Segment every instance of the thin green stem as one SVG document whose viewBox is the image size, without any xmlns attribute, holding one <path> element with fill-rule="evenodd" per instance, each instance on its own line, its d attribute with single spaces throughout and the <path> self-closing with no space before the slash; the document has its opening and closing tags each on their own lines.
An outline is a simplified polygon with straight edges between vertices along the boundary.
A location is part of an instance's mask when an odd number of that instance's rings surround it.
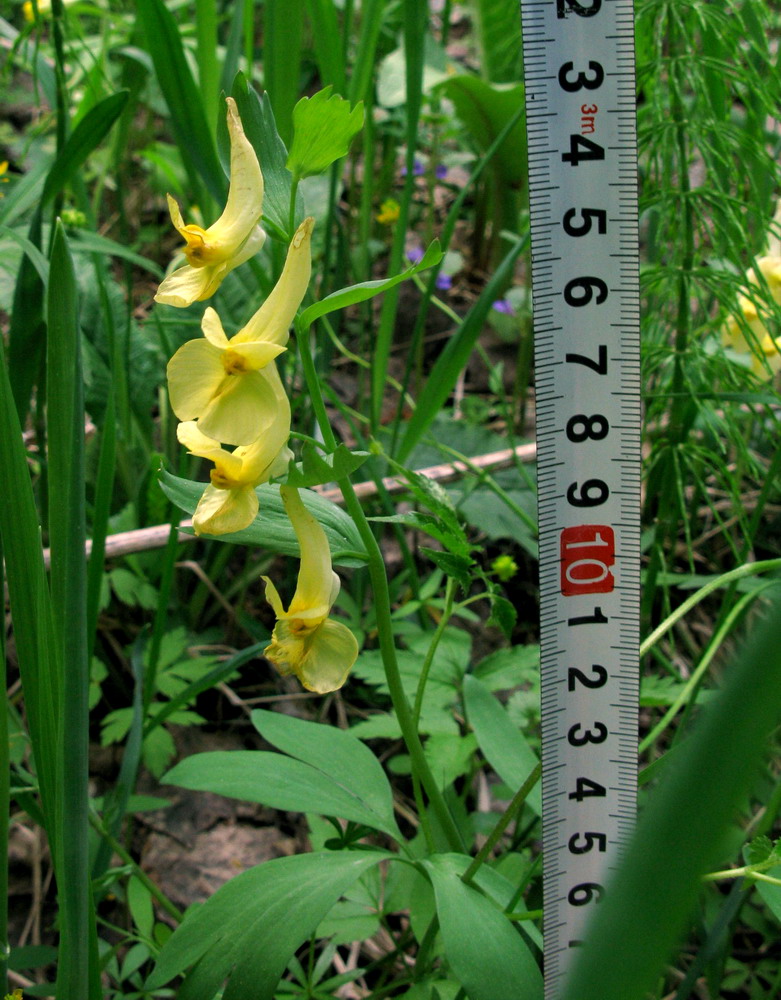
<svg viewBox="0 0 781 1000">
<path fill-rule="evenodd" d="M 453 611 L 455 592 L 457 584 L 454 578 L 448 576 L 446 584 L 445 606 L 428 648 L 420 673 L 412 715 L 413 721 L 416 729 L 419 723 L 428 676 L 435 654 Z"/>
<path fill-rule="evenodd" d="M 485 843 L 462 876 L 462 881 L 470 883 L 481 866 L 485 862 L 524 803 L 529 794 L 539 780 L 541 773 L 541 764 L 538 763 L 516 793 L 508 807 L 491 832 Z"/>
<path fill-rule="evenodd" d="M 644 656 L 675 623 L 687 614 L 694 607 L 712 592 L 735 580 L 775 570 L 781 569 L 781 557 L 757 562 L 744 565 L 721 575 L 708 583 L 698 590 L 685 601 L 673 612 L 654 630 L 646 638 L 640 645 L 640 657 Z"/>
<path fill-rule="evenodd" d="M 682 706 L 693 702 L 702 679 L 725 637 L 729 634 L 735 622 L 743 612 L 748 604 L 758 596 L 762 587 L 744 596 L 733 608 L 711 640 L 697 667 L 693 672 L 666 713 L 653 729 L 639 744 L 639 753 L 642 753 L 655 742 L 673 720 Z M 772 582 L 764 586 L 773 586 Z M 679 733 L 684 727 L 679 727 Z"/>
<path fill-rule="evenodd" d="M 89 817 L 90 822 L 93 827 L 125 865 L 132 867 L 134 876 L 143 884 L 165 912 L 169 914 L 175 922 L 181 923 L 184 918 L 184 914 L 165 896 L 159 888 L 146 874 L 118 840 L 111 834 L 101 820 L 94 812 L 90 812 Z"/>
<path fill-rule="evenodd" d="M 422 744 L 402 682 L 395 646 L 389 587 L 382 553 L 349 479 L 339 479 L 338 484 L 344 496 L 346 509 L 353 519 L 368 555 L 368 570 L 373 589 L 377 632 L 390 695 L 405 744 L 410 755 L 413 771 L 418 775 L 452 850 L 464 851 L 464 842 L 426 760 Z M 304 375 L 315 415 L 326 446 L 330 451 L 335 450 L 337 443 L 326 410 L 309 343 L 309 331 L 296 324 L 296 337 Z"/>
</svg>

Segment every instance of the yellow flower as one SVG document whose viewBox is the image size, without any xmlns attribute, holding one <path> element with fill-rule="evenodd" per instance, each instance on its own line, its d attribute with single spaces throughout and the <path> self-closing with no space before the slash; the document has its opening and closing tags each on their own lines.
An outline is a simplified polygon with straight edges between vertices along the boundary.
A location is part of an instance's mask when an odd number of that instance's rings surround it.
<svg viewBox="0 0 781 1000">
<path fill-rule="evenodd" d="M 23 1000 L 23 992 L 21 988 L 16 988 L 12 994 L 6 994 L 4 1000 Z"/>
<path fill-rule="evenodd" d="M 23 7 L 23 16 L 28 23 L 34 23 L 35 17 L 32 0 L 25 0 Z M 47 17 L 51 15 L 51 0 L 38 0 L 37 5 L 39 17 Z M 80 0 L 63 0 L 63 3 L 66 7 L 78 2 Z"/>
<path fill-rule="evenodd" d="M 270 365 L 261 375 L 270 382 L 278 404 L 276 419 L 263 435 L 250 445 L 237 448 L 231 452 L 222 448 L 218 442 L 202 433 L 194 420 L 180 423 L 177 429 L 177 436 L 180 442 L 190 453 L 211 460 L 215 466 L 210 474 L 211 484 L 206 487 L 193 516 L 193 524 L 196 534 L 218 535 L 240 531 L 249 526 L 257 516 L 259 503 L 254 487 L 284 473 L 293 454 L 286 445 L 290 432 L 290 406 L 275 367 Z"/>
<path fill-rule="evenodd" d="M 751 359 L 753 371 L 759 375 L 766 374 L 768 366 L 775 373 L 781 370 L 781 355 L 777 338 L 781 338 L 781 330 L 777 331 L 776 337 L 772 336 L 759 314 L 756 303 L 742 291 L 738 296 L 738 306 L 743 318 L 742 324 L 734 317 L 729 318 L 723 333 L 723 344 L 740 353 L 747 354 Z M 781 256 L 765 256 L 757 260 L 758 267 L 766 282 L 774 302 L 781 305 Z M 758 288 L 759 284 L 754 270 L 750 269 L 746 276 L 749 283 Z M 746 336 L 746 326 L 750 334 Z"/>
<path fill-rule="evenodd" d="M 0 183 L 8 183 L 9 179 L 7 175 L 8 167 L 9 165 L 7 160 L 0 162 Z M 0 198 L 5 196 L 0 192 Z"/>
<path fill-rule="evenodd" d="M 260 166 L 254 149 L 246 137 L 234 99 L 227 97 L 227 120 L 231 146 L 231 171 L 229 192 L 225 208 L 220 218 L 206 230 L 195 224 L 185 225 L 178 203 L 168 194 L 167 199 L 172 222 L 186 243 L 182 250 L 189 264 L 176 270 L 164 279 L 155 297 L 157 302 L 183 307 L 212 296 L 230 271 L 256 254 L 265 242 L 265 233 L 259 224 L 262 212 L 264 185 Z"/>
<path fill-rule="evenodd" d="M 340 588 L 339 578 L 333 571 L 327 538 L 320 524 L 306 509 L 296 488 L 281 486 L 280 493 L 299 542 L 301 561 L 296 592 L 286 612 L 283 607 L 279 594 L 269 578 L 263 577 L 266 589 L 266 598 L 275 612 L 277 623 L 264 655 L 282 675 L 295 674 L 306 689 L 322 694 L 342 687 L 358 655 L 358 642 L 345 625 L 329 618 L 329 613 Z"/>
<path fill-rule="evenodd" d="M 198 420 L 198 428 L 204 434 L 220 442 L 237 445 L 249 445 L 264 433 L 276 418 L 278 402 L 260 372 L 285 350 L 289 335 L 289 328 L 308 285 L 311 269 L 310 241 L 314 220 L 309 218 L 302 223 L 292 241 L 280 279 L 265 302 L 242 330 L 228 340 L 216 310 L 208 307 L 203 315 L 202 328 L 206 339 L 189 341 L 182 346 L 168 363 L 167 372 L 171 407 L 181 421 Z"/>
<path fill-rule="evenodd" d="M 389 198 L 382 202 L 380 207 L 380 211 L 376 216 L 377 221 L 383 224 L 391 224 L 397 221 L 400 215 L 400 204 L 394 199 Z"/>
</svg>

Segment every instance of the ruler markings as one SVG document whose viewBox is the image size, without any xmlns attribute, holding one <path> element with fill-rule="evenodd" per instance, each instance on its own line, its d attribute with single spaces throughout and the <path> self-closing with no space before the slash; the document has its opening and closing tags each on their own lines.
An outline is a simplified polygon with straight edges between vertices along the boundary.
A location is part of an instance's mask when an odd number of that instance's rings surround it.
<svg viewBox="0 0 781 1000">
<path fill-rule="evenodd" d="M 544 956 L 546 1000 L 556 1000 L 573 954 L 572 941 L 580 941 L 594 899 L 582 891 L 587 883 L 601 886 L 623 852 L 634 819 L 636 779 L 639 548 L 640 424 L 638 239 L 632 2 L 623 0 L 522 0 L 524 64 L 527 68 L 527 109 L 537 412 L 543 747 Z M 605 844 L 578 854 L 569 848 L 569 834 L 584 829 L 598 831 Z"/>
</svg>

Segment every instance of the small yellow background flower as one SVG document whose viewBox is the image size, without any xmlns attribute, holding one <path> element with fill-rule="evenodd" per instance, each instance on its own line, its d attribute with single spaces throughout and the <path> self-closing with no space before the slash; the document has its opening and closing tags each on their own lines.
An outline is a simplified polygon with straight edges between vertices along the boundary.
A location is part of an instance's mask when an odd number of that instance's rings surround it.
<svg viewBox="0 0 781 1000">
<path fill-rule="evenodd" d="M 729 317 L 723 335 L 724 345 L 749 356 L 752 362 L 752 368 L 757 375 L 767 375 L 767 368 L 762 360 L 762 356 L 772 372 L 777 373 L 781 368 L 781 353 L 779 353 L 779 341 L 773 337 L 759 314 L 756 303 L 742 291 L 738 298 L 738 305 L 745 324 L 740 324 L 735 317 Z M 757 260 L 758 267 L 766 282 L 773 300 L 781 306 L 781 256 L 766 256 Z M 757 288 L 759 284 L 754 270 L 750 269 L 746 276 L 749 283 Z M 744 326 L 750 331 L 751 343 L 747 337 Z M 775 332 L 777 337 L 781 339 L 781 328 Z"/>
<path fill-rule="evenodd" d="M 168 206 L 173 224 L 185 241 L 183 252 L 189 263 L 165 278 L 154 297 L 157 302 L 182 307 L 211 297 L 229 272 L 259 252 L 265 240 L 265 233 L 260 226 L 264 188 L 262 172 L 254 149 L 246 137 L 234 99 L 227 97 L 227 119 L 231 148 L 230 188 L 225 208 L 220 218 L 206 230 L 195 224 L 185 224 L 178 203 L 168 194 Z"/>
<path fill-rule="evenodd" d="M 202 328 L 205 339 L 189 341 L 182 346 L 168 363 L 167 371 L 170 400 L 175 414 L 182 421 L 198 420 L 198 428 L 205 435 L 225 444 L 249 445 L 265 432 L 276 418 L 278 400 L 261 373 L 284 349 L 289 337 L 289 328 L 308 285 L 311 271 L 311 234 L 314 223 L 310 217 L 300 226 L 290 246 L 283 271 L 277 284 L 265 302 L 243 329 L 228 340 L 216 311 L 209 306 L 203 315 Z"/>
<path fill-rule="evenodd" d="M 281 486 L 280 494 L 297 536 L 301 553 L 301 563 L 296 591 L 286 612 L 283 607 L 279 594 L 269 578 L 263 577 L 266 589 L 266 598 L 275 612 L 277 623 L 264 655 L 282 675 L 295 674 L 306 689 L 322 694 L 336 690 L 343 685 L 358 655 L 358 642 L 345 624 L 329 619 L 329 613 L 340 588 L 339 578 L 333 571 L 327 537 L 317 520 L 308 512 L 296 488 Z"/>
</svg>

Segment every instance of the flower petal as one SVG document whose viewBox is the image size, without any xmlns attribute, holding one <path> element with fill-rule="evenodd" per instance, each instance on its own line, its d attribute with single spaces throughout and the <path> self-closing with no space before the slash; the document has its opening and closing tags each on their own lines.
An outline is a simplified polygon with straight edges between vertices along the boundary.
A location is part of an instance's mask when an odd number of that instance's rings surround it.
<svg viewBox="0 0 781 1000">
<path fill-rule="evenodd" d="M 185 308 L 193 303 L 210 297 L 219 286 L 227 270 L 225 264 L 210 267 L 194 268 L 188 265 L 179 268 L 164 278 L 154 297 L 156 302 L 180 308 Z"/>
<path fill-rule="evenodd" d="M 173 411 L 180 420 L 186 421 L 200 417 L 220 389 L 221 383 L 227 379 L 222 362 L 222 352 L 207 341 L 198 339 L 186 342 L 174 355 L 168 363 L 167 372 L 169 396 Z M 219 440 L 216 435 L 209 435 Z"/>
<path fill-rule="evenodd" d="M 199 415 L 198 425 L 201 432 L 226 444 L 249 445 L 267 430 L 277 417 L 279 409 L 279 403 L 273 390 L 261 372 L 247 372 L 226 377 L 219 393 Z"/>
<path fill-rule="evenodd" d="M 289 247 L 284 268 L 276 285 L 266 300 L 244 328 L 230 340 L 232 344 L 256 341 L 268 341 L 283 345 L 287 343 L 290 326 L 307 290 L 311 274 L 311 236 L 315 220 L 309 216 L 299 227 Z"/>
<path fill-rule="evenodd" d="M 284 617 L 284 611 L 282 602 L 278 592 L 275 586 L 269 577 L 261 576 L 265 586 L 265 596 L 266 600 L 271 606 L 274 611 L 276 617 L 279 619 Z"/>
<path fill-rule="evenodd" d="M 222 350 L 228 349 L 229 345 L 228 339 L 224 331 L 220 318 L 216 311 L 211 307 L 207 307 L 202 318 L 201 325 L 202 331 L 207 341 L 214 346 Z"/>
<path fill-rule="evenodd" d="M 256 153 L 246 136 L 233 98 L 229 96 L 226 100 L 227 108 L 227 120 L 231 149 L 230 184 L 228 198 L 222 215 L 208 230 L 210 242 L 219 242 L 231 248 L 231 253 L 237 253 L 261 218 L 264 189 L 263 177 Z"/>
<path fill-rule="evenodd" d="M 196 534 L 204 534 L 219 535 L 241 531 L 252 523 L 258 513 L 258 498 L 253 488 L 249 486 L 228 490 L 218 489 L 209 484 L 205 489 L 193 516 L 193 526 Z"/>
<path fill-rule="evenodd" d="M 346 625 L 328 618 L 311 636 L 306 654 L 295 671 L 303 686 L 309 690 L 321 694 L 329 693 L 343 686 L 360 650 L 356 638 Z"/>
<path fill-rule="evenodd" d="M 280 354 L 284 352 L 287 348 L 274 343 L 259 341 L 261 342 L 243 343 L 235 346 L 231 345 L 229 349 L 233 350 L 247 361 L 247 369 L 252 370 L 258 370 L 264 368 Z"/>
<path fill-rule="evenodd" d="M 298 615 L 308 609 L 325 608 L 325 615 L 330 608 L 330 600 L 333 589 L 333 574 L 329 544 L 324 530 L 312 514 L 307 511 L 296 488 L 281 485 L 280 492 L 283 502 L 296 534 L 300 546 L 301 560 L 297 588 L 288 611 L 288 616 Z"/>
</svg>

